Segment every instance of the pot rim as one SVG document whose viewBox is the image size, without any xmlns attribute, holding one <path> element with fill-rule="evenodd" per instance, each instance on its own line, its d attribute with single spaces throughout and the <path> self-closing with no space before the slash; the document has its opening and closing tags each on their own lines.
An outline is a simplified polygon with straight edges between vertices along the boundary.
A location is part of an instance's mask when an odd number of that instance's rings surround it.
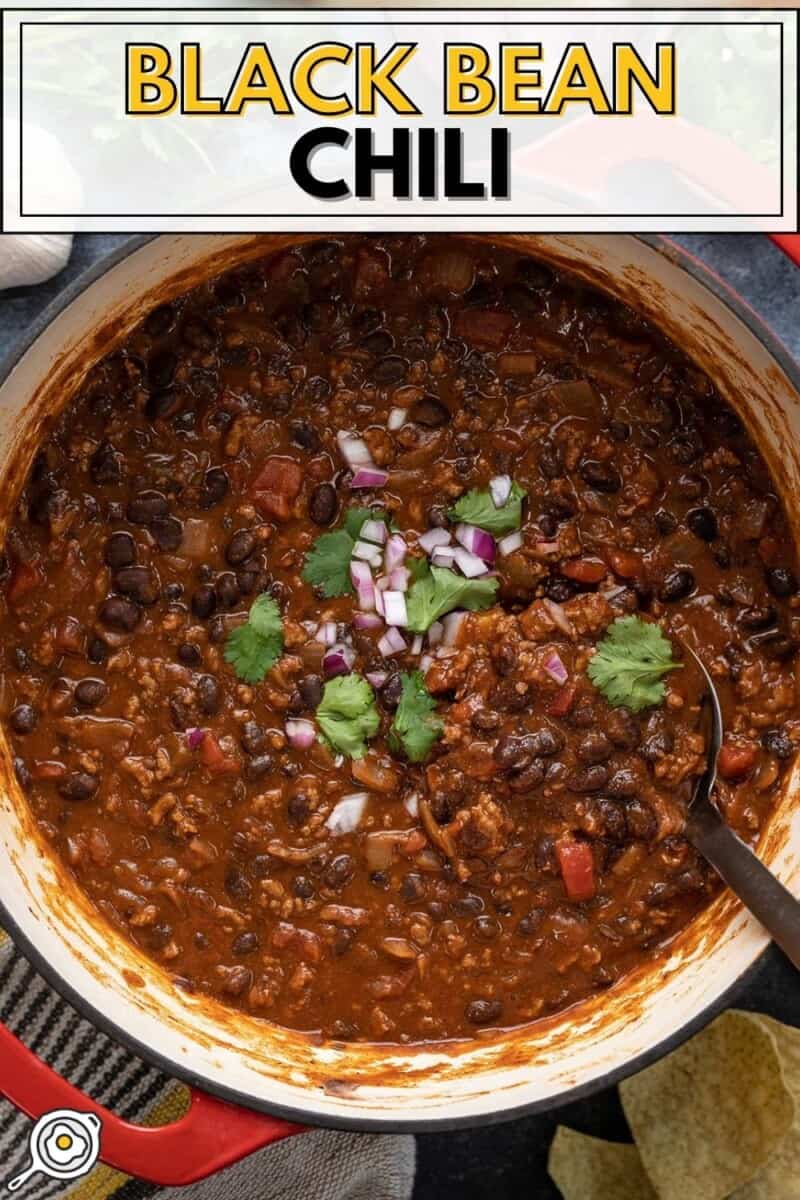
<svg viewBox="0 0 800 1200">
<path fill-rule="evenodd" d="M 341 1115 L 334 1118 L 309 1114 L 302 1108 L 272 1103 L 211 1080 L 139 1041 L 67 983 L 25 934 L 0 899 L 0 921 L 14 943 L 51 987 L 100 1031 L 170 1077 L 235 1105 L 314 1127 L 377 1133 L 401 1132 L 414 1133 L 448 1132 L 553 1112 L 617 1084 L 676 1049 L 726 1009 L 738 993 L 762 968 L 769 949 L 769 942 L 729 987 L 687 1022 L 656 1043 L 615 1068 L 553 1096 L 483 1114 L 458 1117 L 381 1118 Z M 724 279 L 675 241 L 662 235 L 622 234 L 645 243 L 697 280 L 750 329 L 800 394 L 800 365 L 765 321 Z M 11 351 L 0 362 L 0 387 L 43 332 L 87 288 L 146 244 L 163 235 L 134 235 L 82 272 L 48 304 Z"/>
</svg>

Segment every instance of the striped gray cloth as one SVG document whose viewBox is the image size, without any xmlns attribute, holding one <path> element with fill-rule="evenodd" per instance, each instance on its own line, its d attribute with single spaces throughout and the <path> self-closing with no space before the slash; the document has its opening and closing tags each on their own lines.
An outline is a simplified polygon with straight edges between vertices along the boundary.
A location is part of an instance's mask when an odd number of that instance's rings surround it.
<svg viewBox="0 0 800 1200">
<path fill-rule="evenodd" d="M 216 1176 L 187 1188 L 163 1190 L 98 1164 L 86 1177 L 65 1183 L 36 1174 L 14 1194 L 22 1200 L 46 1200 L 57 1195 L 77 1200 L 142 1200 L 179 1193 L 189 1200 L 408 1200 L 412 1192 L 415 1164 L 415 1141 L 408 1135 L 385 1136 L 317 1131 L 266 1148 Z M 117 1045 L 78 1014 L 51 989 L 0 930 L 0 1020 L 59 1074 L 120 1116 L 138 1123 L 158 1125 L 182 1115 L 188 1100 L 187 1090 Z M 29 1162 L 28 1143 L 31 1122 L 0 1097 L 0 1189 Z"/>
</svg>

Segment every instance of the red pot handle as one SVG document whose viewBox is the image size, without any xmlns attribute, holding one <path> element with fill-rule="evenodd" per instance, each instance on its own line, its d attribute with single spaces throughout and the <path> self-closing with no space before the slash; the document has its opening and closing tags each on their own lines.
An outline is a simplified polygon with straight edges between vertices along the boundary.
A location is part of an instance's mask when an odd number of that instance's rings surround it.
<svg viewBox="0 0 800 1200">
<path fill-rule="evenodd" d="M 198 1181 L 241 1159 L 253 1151 L 270 1143 L 303 1131 L 304 1127 L 233 1105 L 192 1089 L 190 1107 L 182 1118 L 167 1126 L 150 1128 L 132 1124 L 99 1105 L 58 1075 L 4 1027 L 0 1024 L 0 1093 L 30 1117 L 37 1118 L 54 1109 L 69 1108 L 79 1112 L 96 1114 L 102 1122 L 100 1134 L 100 1157 L 103 1162 L 129 1175 L 164 1186 L 180 1186 Z"/>
<path fill-rule="evenodd" d="M 796 265 L 800 266 L 800 233 L 796 234 L 774 234 L 770 235 L 771 239 Z"/>
</svg>

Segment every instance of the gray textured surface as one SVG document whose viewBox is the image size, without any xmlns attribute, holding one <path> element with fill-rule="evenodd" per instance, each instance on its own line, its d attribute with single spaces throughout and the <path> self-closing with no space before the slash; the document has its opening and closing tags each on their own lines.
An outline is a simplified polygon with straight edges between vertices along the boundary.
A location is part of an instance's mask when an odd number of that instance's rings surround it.
<svg viewBox="0 0 800 1200">
<path fill-rule="evenodd" d="M 522 1119 L 489 1129 L 418 1137 L 418 1176 L 414 1200 L 433 1200 L 444 1192 L 456 1193 L 459 1200 L 482 1200 L 491 1193 L 496 1199 L 519 1196 L 529 1200 L 558 1200 L 558 1193 L 546 1174 L 547 1150 L 558 1120 L 595 1135 L 624 1140 L 626 1129 L 616 1092 L 609 1090 L 550 1116 Z M 736 288 L 747 301 L 772 326 L 795 356 L 800 360 L 800 273 L 763 237 L 744 235 L 695 236 L 676 239 Z M 0 356 L 9 350 L 51 299 L 81 271 L 127 239 L 119 235 L 84 235 L 77 239 L 71 264 L 54 280 L 38 288 L 0 293 Z M 773 948 L 765 955 L 753 976 L 744 984 L 736 1002 L 742 1006 L 767 1013 L 800 1027 L 800 980 L 781 954 Z"/>
</svg>

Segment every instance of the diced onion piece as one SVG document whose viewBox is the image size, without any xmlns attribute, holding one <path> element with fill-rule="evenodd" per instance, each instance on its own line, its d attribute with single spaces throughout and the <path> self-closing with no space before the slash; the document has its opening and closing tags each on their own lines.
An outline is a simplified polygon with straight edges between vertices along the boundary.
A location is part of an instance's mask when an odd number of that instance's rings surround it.
<svg viewBox="0 0 800 1200">
<path fill-rule="evenodd" d="M 363 525 L 360 532 L 360 537 L 366 541 L 382 545 L 386 542 L 387 536 L 387 529 L 384 521 L 376 520 L 367 520 Z"/>
<path fill-rule="evenodd" d="M 456 540 L 469 552 L 489 563 L 494 563 L 496 552 L 496 544 L 494 538 L 487 532 L 473 525 L 462 523 L 456 527 L 455 534 Z"/>
<path fill-rule="evenodd" d="M 390 576 L 388 575 L 380 575 L 375 583 L 375 588 L 382 592 L 387 590 L 391 587 Z"/>
<path fill-rule="evenodd" d="M 381 488 L 385 485 L 388 479 L 388 472 L 379 469 L 374 467 L 359 467 L 356 471 L 350 483 L 351 490 L 365 488 L 363 489 Z"/>
<path fill-rule="evenodd" d="M 427 633 L 428 642 L 430 646 L 434 646 L 440 642 L 443 636 L 444 628 L 442 621 L 435 621 L 429 626 Z"/>
<path fill-rule="evenodd" d="M 404 592 L 407 591 L 410 578 L 410 571 L 404 567 L 397 567 L 392 570 L 389 576 L 390 585 L 393 590 Z"/>
<path fill-rule="evenodd" d="M 337 435 L 337 442 L 343 457 L 350 467 L 357 468 L 363 466 L 372 466 L 372 457 L 366 442 L 361 438 L 353 434 L 340 431 Z"/>
<path fill-rule="evenodd" d="M 365 561 L 373 566 L 380 566 L 382 559 L 380 549 L 372 543 L 359 540 L 355 543 L 351 557 Z"/>
<path fill-rule="evenodd" d="M 396 431 L 403 427 L 406 420 L 407 413 L 407 409 L 399 407 L 393 407 L 390 411 L 387 422 L 387 427 L 389 431 Z"/>
<path fill-rule="evenodd" d="M 436 547 L 448 545 L 451 541 L 451 536 L 449 530 L 442 528 L 432 528 L 418 538 L 418 543 L 425 553 L 429 555 L 433 552 Z"/>
<path fill-rule="evenodd" d="M 456 548 L 449 546 L 437 546 L 434 550 L 431 556 L 431 565 L 449 568 L 453 566 L 455 559 Z"/>
<path fill-rule="evenodd" d="M 316 737 L 315 727 L 311 721 L 306 719 L 288 719 L 285 723 L 285 731 L 287 739 L 292 747 L 296 749 L 308 749 L 314 744 Z"/>
<path fill-rule="evenodd" d="M 497 543 L 497 548 L 500 555 L 505 556 L 512 554 L 521 548 L 523 544 L 523 536 L 521 531 L 516 531 L 507 535 Z"/>
<path fill-rule="evenodd" d="M 357 593 L 358 599 L 358 605 L 361 610 L 365 612 L 370 612 L 375 609 L 375 587 L 371 584 L 365 587 L 359 588 Z"/>
<path fill-rule="evenodd" d="M 547 541 L 541 540 L 534 543 L 533 550 L 536 555 L 543 556 L 554 554 L 559 554 L 561 549 L 559 541 L 549 540 Z"/>
<path fill-rule="evenodd" d="M 411 652 L 414 655 L 419 655 L 422 649 L 423 642 L 423 638 L 421 634 L 417 634 L 412 641 Z"/>
<path fill-rule="evenodd" d="M 387 541 L 384 554 L 385 570 L 390 571 L 402 565 L 406 557 L 407 551 L 407 546 L 403 537 L 397 534 L 393 534 Z"/>
<path fill-rule="evenodd" d="M 336 626 L 335 622 L 329 621 L 320 623 L 315 636 L 315 640 L 326 646 L 332 646 L 336 640 Z"/>
<path fill-rule="evenodd" d="M 339 836 L 354 832 L 358 827 L 363 817 L 369 796 L 367 792 L 351 793 L 343 797 L 338 802 L 327 818 L 325 825 L 334 836 Z"/>
<path fill-rule="evenodd" d="M 408 621 L 405 593 L 398 590 L 387 590 L 383 593 L 384 615 L 387 625 L 394 626 L 406 626 Z"/>
<path fill-rule="evenodd" d="M 466 612 L 457 610 L 446 615 L 442 620 L 443 632 L 442 642 L 444 646 L 454 646 L 457 642 L 462 625 L 467 615 Z"/>
<path fill-rule="evenodd" d="M 383 592 L 376 584 L 374 591 L 374 601 L 376 612 L 383 617 L 384 615 Z"/>
<path fill-rule="evenodd" d="M 375 612 L 356 612 L 353 617 L 353 623 L 354 627 L 360 630 L 365 630 L 381 628 L 384 623 L 380 615 Z"/>
<path fill-rule="evenodd" d="M 378 643 L 378 651 L 385 657 L 390 657 L 406 650 L 406 642 L 397 628 L 390 627 Z"/>
<path fill-rule="evenodd" d="M 481 558 L 460 546 L 456 551 L 454 556 L 456 564 L 464 575 L 468 578 L 474 578 L 485 574 L 489 571 L 486 562 Z"/>
<path fill-rule="evenodd" d="M 187 743 L 190 750 L 195 751 L 199 748 L 203 740 L 205 731 L 200 728 L 195 727 L 187 730 L 186 735 Z"/>
<path fill-rule="evenodd" d="M 558 653 L 554 650 L 544 662 L 543 667 L 549 676 L 560 686 L 566 683 L 568 679 L 568 672 Z"/>
<path fill-rule="evenodd" d="M 420 659 L 420 669 L 424 675 L 425 674 L 434 661 L 433 655 L 427 654 Z"/>
<path fill-rule="evenodd" d="M 388 672 L 384 671 L 369 671 L 365 673 L 365 677 L 372 686 L 378 690 L 384 686 L 388 677 Z"/>
<path fill-rule="evenodd" d="M 349 673 L 355 660 L 355 653 L 352 648 L 340 643 L 330 648 L 323 657 L 323 672 L 327 678 Z"/>
<path fill-rule="evenodd" d="M 419 795 L 417 792 L 413 792 L 404 797 L 403 802 L 403 806 L 412 818 L 416 819 L 419 814 Z"/>
<path fill-rule="evenodd" d="M 547 598 L 543 598 L 543 603 L 552 619 L 556 625 L 566 636 L 572 640 L 576 640 L 576 631 L 565 611 L 561 605 Z"/>
<path fill-rule="evenodd" d="M 511 493 L 512 481 L 510 475 L 500 475 L 491 479 L 489 483 L 489 490 L 494 504 L 496 508 L 501 508 L 507 503 Z"/>
<path fill-rule="evenodd" d="M 368 563 L 361 560 L 351 559 L 350 566 L 350 575 L 353 586 L 358 590 L 363 587 L 372 586 L 373 582 L 372 573 Z"/>
</svg>

